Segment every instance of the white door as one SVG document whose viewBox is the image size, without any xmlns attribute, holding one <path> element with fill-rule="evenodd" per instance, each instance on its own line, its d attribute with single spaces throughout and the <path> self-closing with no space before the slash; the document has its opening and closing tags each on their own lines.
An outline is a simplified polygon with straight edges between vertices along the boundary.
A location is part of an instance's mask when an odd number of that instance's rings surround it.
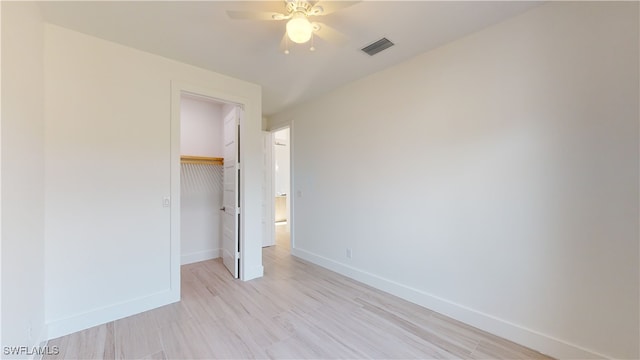
<svg viewBox="0 0 640 360">
<path fill-rule="evenodd" d="M 238 154 L 239 152 L 239 142 L 240 110 L 237 106 L 224 118 L 224 162 L 223 183 L 224 187 L 223 198 L 222 218 L 223 238 L 223 263 L 235 278 L 239 278 L 239 259 L 240 255 L 239 248 L 240 210 L 239 203 L 239 191 L 240 167 Z"/>
</svg>

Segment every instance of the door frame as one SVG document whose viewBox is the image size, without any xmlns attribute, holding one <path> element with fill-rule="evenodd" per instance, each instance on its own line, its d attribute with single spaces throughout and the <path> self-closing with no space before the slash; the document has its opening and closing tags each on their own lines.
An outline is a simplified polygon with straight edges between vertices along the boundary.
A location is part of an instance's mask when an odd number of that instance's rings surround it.
<svg viewBox="0 0 640 360">
<path fill-rule="evenodd" d="M 274 159 L 273 132 L 269 131 L 263 131 L 262 137 L 263 145 L 263 204 L 262 208 L 263 214 L 262 224 L 263 228 L 263 241 L 262 246 L 265 247 L 275 245 L 275 228 L 273 225 L 275 221 L 275 213 L 273 204 L 273 200 L 269 200 L 275 197 L 274 184 Z"/>
<path fill-rule="evenodd" d="M 244 111 L 244 116 L 240 118 L 241 126 L 240 139 L 244 138 L 243 132 L 248 128 L 247 123 L 248 109 L 254 112 L 260 105 L 246 98 L 223 91 L 202 86 L 178 81 L 171 81 L 170 153 L 170 263 L 170 288 L 171 296 L 174 301 L 180 301 L 181 235 L 180 182 L 180 126 L 181 94 L 186 93 L 240 106 Z M 249 226 L 255 225 L 248 222 L 246 218 L 246 211 L 241 211 L 240 246 L 240 270 L 241 280 L 248 280 L 262 276 L 263 266 L 251 262 L 255 262 L 254 255 L 250 255 L 249 252 L 254 253 L 253 243 L 248 244 L 245 236 L 249 231 Z M 240 141 L 241 145 L 240 167 L 241 175 L 241 186 L 238 191 L 243 195 L 241 205 L 247 210 L 246 202 L 247 194 L 245 190 L 247 184 L 245 180 L 247 175 L 247 162 L 242 160 L 247 153 L 244 149 L 247 141 Z"/>
</svg>

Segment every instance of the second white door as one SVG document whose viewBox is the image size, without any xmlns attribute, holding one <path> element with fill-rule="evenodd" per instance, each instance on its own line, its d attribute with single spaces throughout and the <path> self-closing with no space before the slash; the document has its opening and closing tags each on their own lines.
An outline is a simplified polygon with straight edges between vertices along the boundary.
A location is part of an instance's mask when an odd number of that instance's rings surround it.
<svg viewBox="0 0 640 360">
<path fill-rule="evenodd" d="M 236 106 L 224 119 L 224 165 L 223 180 L 224 190 L 223 194 L 222 223 L 223 233 L 222 239 L 223 263 L 235 278 L 239 278 L 239 262 L 240 256 L 239 239 L 240 217 L 239 187 L 240 177 L 239 150 L 239 131 L 241 110 Z"/>
</svg>

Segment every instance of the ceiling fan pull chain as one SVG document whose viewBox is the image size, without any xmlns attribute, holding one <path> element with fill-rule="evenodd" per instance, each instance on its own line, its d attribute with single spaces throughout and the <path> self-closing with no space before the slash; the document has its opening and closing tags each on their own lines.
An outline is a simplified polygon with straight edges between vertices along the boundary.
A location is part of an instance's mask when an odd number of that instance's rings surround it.
<svg viewBox="0 0 640 360">
<path fill-rule="evenodd" d="M 284 54 L 287 55 L 290 53 L 289 48 L 289 40 L 288 36 L 285 35 L 285 47 Z"/>
</svg>

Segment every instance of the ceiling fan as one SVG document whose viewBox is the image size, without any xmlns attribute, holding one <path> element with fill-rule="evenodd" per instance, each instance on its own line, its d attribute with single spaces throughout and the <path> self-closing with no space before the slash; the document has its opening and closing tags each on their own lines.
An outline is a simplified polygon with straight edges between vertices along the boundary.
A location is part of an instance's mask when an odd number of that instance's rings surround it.
<svg viewBox="0 0 640 360">
<path fill-rule="evenodd" d="M 233 19 L 280 21 L 287 20 L 285 33 L 281 42 L 281 47 L 285 54 L 289 54 L 288 44 L 289 40 L 298 44 L 302 44 L 312 41 L 310 50 L 314 52 L 313 39 L 314 35 L 331 42 L 342 43 L 346 42 L 346 37 L 337 31 L 323 23 L 309 21 L 309 18 L 319 16 L 327 15 L 355 4 L 360 1 L 310 1 L 284 0 L 284 13 L 274 12 L 265 12 L 243 11 L 227 10 L 228 16 Z"/>
</svg>

